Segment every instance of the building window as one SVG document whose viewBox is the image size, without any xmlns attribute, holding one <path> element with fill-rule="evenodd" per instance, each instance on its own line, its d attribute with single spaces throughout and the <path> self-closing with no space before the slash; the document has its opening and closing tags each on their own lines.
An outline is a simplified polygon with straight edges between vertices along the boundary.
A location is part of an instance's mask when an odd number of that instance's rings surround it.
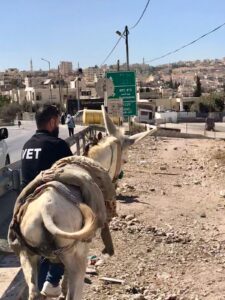
<svg viewBox="0 0 225 300">
<path fill-rule="evenodd" d="M 81 91 L 81 96 L 91 96 L 91 91 Z"/>
<path fill-rule="evenodd" d="M 141 116 L 147 116 L 149 112 L 147 111 L 142 111 L 140 112 Z"/>
<path fill-rule="evenodd" d="M 39 95 L 36 95 L 36 101 L 38 101 L 42 100 L 42 98 L 41 94 L 37 94 Z"/>
</svg>

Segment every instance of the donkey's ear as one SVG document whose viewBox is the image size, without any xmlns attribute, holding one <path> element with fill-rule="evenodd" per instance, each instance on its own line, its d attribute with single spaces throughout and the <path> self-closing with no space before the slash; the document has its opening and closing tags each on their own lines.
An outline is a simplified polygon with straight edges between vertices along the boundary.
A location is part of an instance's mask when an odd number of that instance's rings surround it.
<svg viewBox="0 0 225 300">
<path fill-rule="evenodd" d="M 136 143 L 143 139 L 145 137 L 150 134 L 150 131 L 146 131 L 144 132 L 138 133 L 129 137 L 129 139 L 134 141 L 134 143 Z"/>
<path fill-rule="evenodd" d="M 124 138 L 124 144 L 123 142 L 124 147 L 128 147 L 138 142 L 148 135 L 152 135 L 153 133 L 157 131 L 157 128 L 153 128 L 155 129 L 144 131 L 146 132 L 142 132 L 128 137 L 126 136 L 125 140 Z"/>
<path fill-rule="evenodd" d="M 104 107 L 102 104 L 101 108 L 103 116 L 104 123 L 106 131 L 108 135 L 111 135 L 117 138 L 120 138 L 121 137 L 121 133 L 120 130 L 118 130 L 106 112 Z"/>
</svg>

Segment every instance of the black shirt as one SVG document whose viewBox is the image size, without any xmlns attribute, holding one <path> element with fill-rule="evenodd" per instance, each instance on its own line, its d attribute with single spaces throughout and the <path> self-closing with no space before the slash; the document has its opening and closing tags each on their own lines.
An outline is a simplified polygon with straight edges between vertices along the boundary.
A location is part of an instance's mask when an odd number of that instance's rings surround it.
<svg viewBox="0 0 225 300">
<path fill-rule="evenodd" d="M 40 173 L 38 172 L 48 169 L 58 160 L 64 157 L 71 156 L 72 153 L 67 143 L 63 140 L 59 138 L 52 136 L 48 131 L 42 130 L 37 130 L 35 134 L 26 142 L 23 148 L 21 160 L 22 160 L 22 176 L 23 186 L 27 185 L 31 181 Z"/>
</svg>

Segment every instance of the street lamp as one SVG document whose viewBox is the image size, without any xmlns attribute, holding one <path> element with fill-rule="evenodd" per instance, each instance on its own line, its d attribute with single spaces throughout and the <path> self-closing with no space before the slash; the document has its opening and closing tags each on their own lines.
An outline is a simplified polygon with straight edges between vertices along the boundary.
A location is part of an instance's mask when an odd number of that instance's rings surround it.
<svg viewBox="0 0 225 300">
<path fill-rule="evenodd" d="M 51 83 L 51 79 L 49 83 L 50 95 L 50 102 L 52 102 L 52 94 Z M 49 73 L 50 71 L 50 61 L 47 60 L 43 58 L 40 59 L 48 63 L 49 69 Z"/>
<path fill-rule="evenodd" d="M 77 75 L 77 109 L 79 112 L 80 108 L 80 86 L 79 82 L 81 82 L 83 76 L 83 72 L 82 68 L 78 68 Z"/>
<path fill-rule="evenodd" d="M 121 31 L 116 31 L 116 35 L 117 34 L 125 39 L 126 49 L 126 54 L 127 68 L 128 72 L 129 70 L 129 50 L 128 41 L 128 37 L 129 31 L 127 26 L 125 26 L 125 29 L 123 33 L 119 32 Z"/>
</svg>

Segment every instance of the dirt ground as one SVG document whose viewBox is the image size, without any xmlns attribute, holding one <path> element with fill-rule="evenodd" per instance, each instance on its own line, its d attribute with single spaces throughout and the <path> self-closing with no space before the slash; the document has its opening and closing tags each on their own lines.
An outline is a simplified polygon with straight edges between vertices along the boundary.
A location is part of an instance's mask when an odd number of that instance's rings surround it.
<svg viewBox="0 0 225 300">
<path fill-rule="evenodd" d="M 124 178 L 119 182 L 118 193 L 118 217 L 112 221 L 111 228 L 116 252 L 113 258 L 101 255 L 102 244 L 98 236 L 91 245 L 90 255 L 96 255 L 97 259 L 93 258 L 91 263 L 97 262 L 95 266 L 98 275 L 87 275 L 91 283 L 85 284 L 83 299 L 88 300 L 126 299 L 189 300 L 225 300 L 225 181 L 225 142 L 220 140 L 174 139 L 149 137 L 138 144 L 133 146 L 129 152 L 129 161 L 124 167 Z M 122 284 L 101 280 L 102 276 L 122 280 Z"/>
</svg>

